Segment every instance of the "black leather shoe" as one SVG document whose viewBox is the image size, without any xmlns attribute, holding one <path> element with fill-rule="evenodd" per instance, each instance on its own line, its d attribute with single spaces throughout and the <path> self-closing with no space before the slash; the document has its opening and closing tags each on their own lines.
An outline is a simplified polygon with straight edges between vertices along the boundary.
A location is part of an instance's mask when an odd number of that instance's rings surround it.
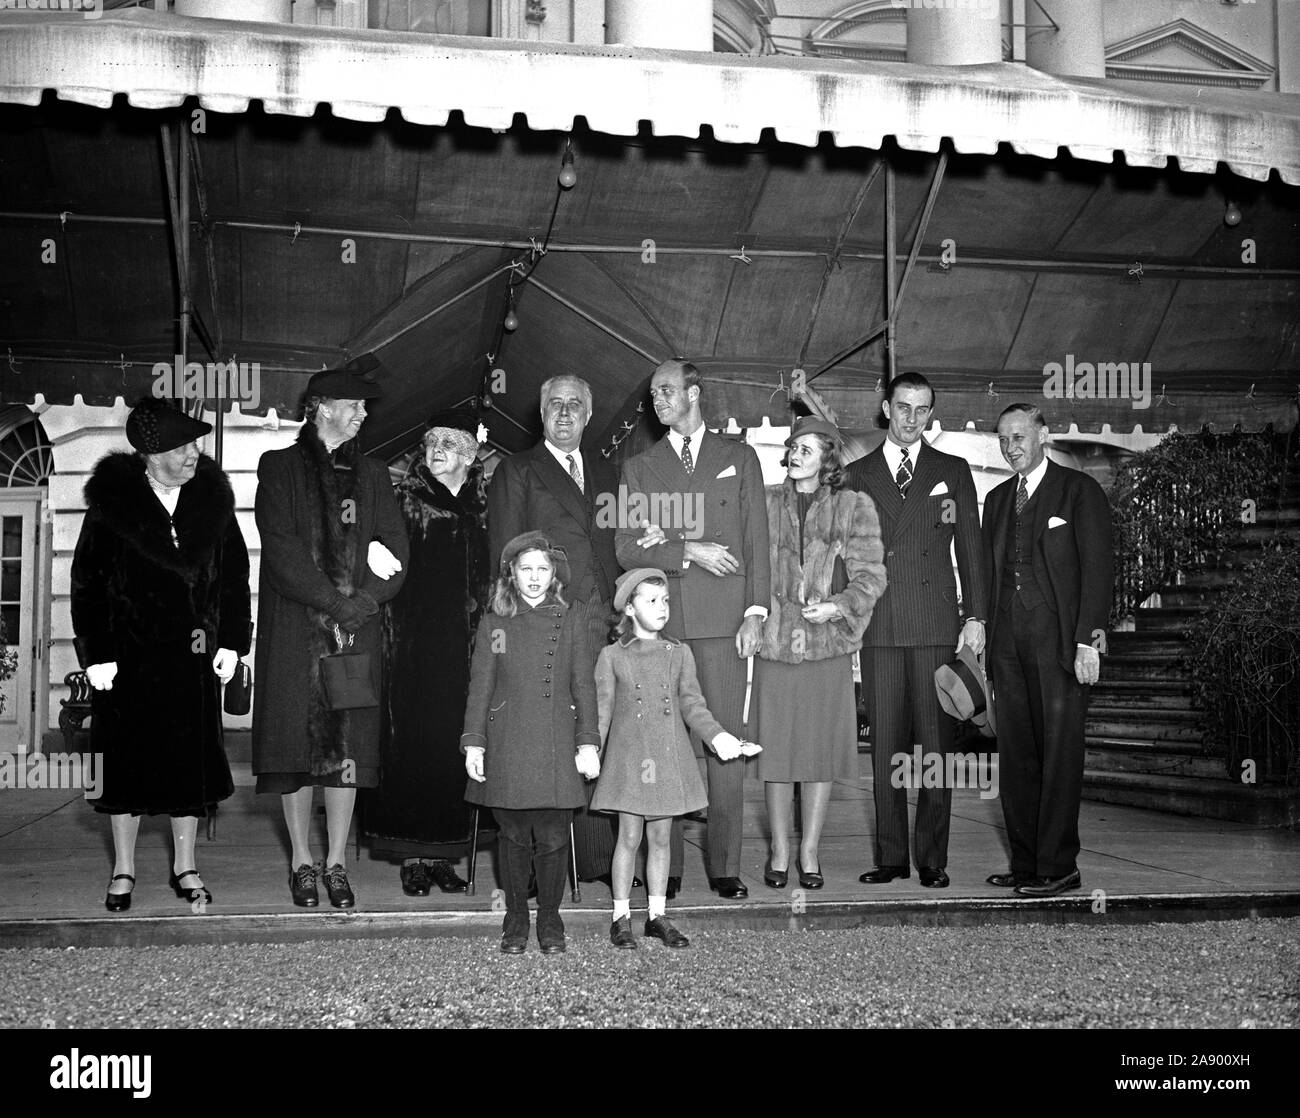
<svg viewBox="0 0 1300 1118">
<path fill-rule="evenodd" d="M 352 908 L 355 904 L 355 897 L 350 885 L 345 867 L 340 862 L 326 868 L 323 877 L 329 899 L 332 906 L 338 908 Z"/>
<path fill-rule="evenodd" d="M 950 884 L 950 879 L 946 872 L 943 868 L 925 867 L 919 867 L 918 872 L 921 885 L 930 888 L 947 888 Z"/>
<path fill-rule="evenodd" d="M 460 893 L 465 892 L 468 886 L 468 882 L 459 876 L 448 861 L 439 859 L 422 865 L 431 881 L 444 893 Z"/>
<path fill-rule="evenodd" d="M 289 881 L 293 903 L 300 907 L 317 907 L 319 903 L 316 866 L 309 863 L 304 863 L 290 872 Z"/>
<path fill-rule="evenodd" d="M 114 893 L 109 891 L 106 895 L 105 906 L 109 912 L 124 912 L 130 908 L 135 880 L 134 876 L 129 874 L 116 874 L 110 880 L 110 890 L 113 881 L 126 880 L 131 881 L 132 889 L 124 893 Z"/>
<path fill-rule="evenodd" d="M 906 879 L 910 877 L 910 868 L 906 865 L 897 865 L 893 866 L 880 866 L 860 875 L 860 882 L 870 884 L 877 884 L 886 883 L 895 879 Z"/>
<path fill-rule="evenodd" d="M 522 954 L 526 951 L 527 939 L 527 929 L 522 932 L 513 930 L 503 933 L 500 945 L 501 952 L 508 954 Z"/>
<path fill-rule="evenodd" d="M 710 888 L 718 892 L 721 897 L 729 899 L 747 898 L 748 894 L 747 888 L 739 878 L 735 877 L 709 878 Z"/>
<path fill-rule="evenodd" d="M 992 874 L 986 878 L 987 883 L 1002 888 L 1014 888 L 1020 885 L 1033 883 L 1037 880 L 1033 875 L 1014 872 Z"/>
<path fill-rule="evenodd" d="M 645 936 L 660 939 L 668 948 L 684 948 L 690 945 L 689 939 L 677 930 L 664 915 L 651 920 L 646 921 L 644 931 Z"/>
<path fill-rule="evenodd" d="M 432 882 L 428 866 L 420 862 L 410 864 L 402 864 L 400 874 L 403 891 L 407 896 L 428 896 L 431 890 Z"/>
<path fill-rule="evenodd" d="M 1066 875 L 1055 878 L 1042 878 L 1032 883 L 1020 885 L 1015 888 L 1015 894 L 1020 896 L 1037 897 L 1047 897 L 1057 895 L 1063 892 L 1081 888 L 1081 873 L 1077 869 Z"/>
<path fill-rule="evenodd" d="M 632 930 L 630 917 L 622 917 L 612 922 L 610 929 L 610 941 L 616 948 L 625 949 L 636 949 L 638 945 Z"/>
<path fill-rule="evenodd" d="M 670 876 L 667 878 L 666 891 L 666 899 L 670 901 L 676 898 L 681 888 L 681 876 Z"/>
<path fill-rule="evenodd" d="M 213 897 L 209 890 L 202 884 L 190 887 L 181 886 L 181 880 L 187 877 L 198 877 L 197 870 L 191 869 L 177 873 L 172 873 L 169 878 L 169 884 L 173 889 L 177 897 L 193 904 L 201 902 L 207 904 L 212 903 Z"/>
<path fill-rule="evenodd" d="M 564 926 L 558 915 L 553 918 L 545 919 L 538 918 L 537 937 L 541 953 L 546 955 L 562 953 L 566 952 L 566 943 Z"/>
<path fill-rule="evenodd" d="M 764 883 L 769 887 L 775 889 L 784 889 L 788 883 L 788 870 L 773 870 L 770 866 L 764 870 Z"/>
<path fill-rule="evenodd" d="M 824 876 L 819 872 L 808 872 L 803 869 L 801 864 L 797 862 L 797 870 L 799 883 L 802 888 L 813 890 L 820 889 L 824 886 Z"/>
</svg>

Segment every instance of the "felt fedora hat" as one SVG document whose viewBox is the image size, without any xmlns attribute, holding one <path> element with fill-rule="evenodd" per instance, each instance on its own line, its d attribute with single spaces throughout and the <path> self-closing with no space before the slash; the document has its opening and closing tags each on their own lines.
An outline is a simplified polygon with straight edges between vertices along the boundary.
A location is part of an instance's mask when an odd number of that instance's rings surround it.
<svg viewBox="0 0 1300 1118">
<path fill-rule="evenodd" d="M 976 654 L 968 646 L 964 646 L 952 661 L 939 667 L 935 673 L 935 684 L 939 703 L 943 710 L 958 721 L 969 721 L 985 736 L 995 736 L 996 730 L 992 692 Z"/>
</svg>

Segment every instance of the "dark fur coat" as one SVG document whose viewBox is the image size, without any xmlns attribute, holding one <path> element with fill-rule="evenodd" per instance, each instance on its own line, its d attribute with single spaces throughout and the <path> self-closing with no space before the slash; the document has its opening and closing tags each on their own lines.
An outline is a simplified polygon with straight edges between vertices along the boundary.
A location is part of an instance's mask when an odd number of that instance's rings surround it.
<svg viewBox="0 0 1300 1118">
<path fill-rule="evenodd" d="M 337 650 L 331 604 L 364 591 L 382 606 L 399 591 L 406 577 L 409 549 L 385 464 L 360 453 L 352 440 L 328 455 L 312 423 L 307 423 L 292 446 L 264 454 L 259 462 L 255 517 L 262 542 L 253 720 L 253 765 L 255 774 L 307 773 L 317 783 L 373 785 L 378 777 L 379 707 L 333 712 L 326 705 L 320 679 L 319 657 Z M 373 616 L 354 636 L 353 651 L 370 655 L 377 676 L 381 666 L 381 614 Z M 389 581 L 378 578 L 367 566 L 370 542 L 383 542 L 403 565 Z"/>
<path fill-rule="evenodd" d="M 142 456 L 112 452 L 97 464 L 85 488 L 87 509 L 71 567 L 71 609 L 74 630 L 81 643 L 86 664 L 117 663 L 118 673 L 110 690 L 94 692 L 92 700 L 92 751 L 104 753 L 103 791 L 96 808 L 113 812 L 189 814 L 230 795 L 233 789 L 222 743 L 220 689 L 211 661 L 219 647 L 246 654 L 250 644 L 249 558 L 235 516 L 233 492 L 225 474 L 212 459 L 201 455 L 194 477 L 183 486 L 172 518 L 149 487 Z"/>
<path fill-rule="evenodd" d="M 408 857 L 441 853 L 430 847 L 466 841 L 470 831 L 470 810 L 464 800 L 464 762 L 459 750 L 475 629 L 486 602 L 490 581 L 487 522 L 481 467 L 476 463 L 455 495 L 418 460 L 397 489 L 397 498 L 410 543 L 410 568 L 407 582 L 391 604 L 385 635 L 385 703 L 382 728 L 382 778 L 380 787 L 367 794 L 362 805 L 364 831 L 375 839 L 372 848 Z"/>
</svg>

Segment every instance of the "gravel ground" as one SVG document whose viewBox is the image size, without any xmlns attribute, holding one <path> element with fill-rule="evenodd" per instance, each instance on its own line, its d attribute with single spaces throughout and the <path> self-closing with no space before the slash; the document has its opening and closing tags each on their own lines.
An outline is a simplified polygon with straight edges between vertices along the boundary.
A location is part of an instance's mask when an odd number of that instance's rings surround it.
<svg viewBox="0 0 1300 1118">
<path fill-rule="evenodd" d="M 794 933 L 690 929 L 694 946 L 678 953 L 651 942 L 635 952 L 618 952 L 597 935 L 571 936 L 567 955 L 543 958 L 533 942 L 523 957 L 502 956 L 494 939 L 359 940 L 292 944 L 0 951 L 0 1027 L 479 1027 L 806 1027 L 1275 1028 L 1300 1026 L 1300 920 L 1265 920 L 1178 924 L 956 928 L 872 928 Z"/>
</svg>

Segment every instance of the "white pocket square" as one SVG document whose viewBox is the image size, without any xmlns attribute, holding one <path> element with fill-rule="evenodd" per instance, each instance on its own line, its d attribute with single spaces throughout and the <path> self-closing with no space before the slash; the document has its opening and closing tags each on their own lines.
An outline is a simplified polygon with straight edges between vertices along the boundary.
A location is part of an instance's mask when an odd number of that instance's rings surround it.
<svg viewBox="0 0 1300 1118">
<path fill-rule="evenodd" d="M 941 481 L 930 491 L 929 496 L 936 496 L 946 494 L 949 492 L 946 482 Z"/>
<path fill-rule="evenodd" d="M 1067 521 L 1057 516 L 1053 516 L 1049 518 L 1048 527 L 1050 529 L 1058 528 L 1067 524 Z"/>
<path fill-rule="evenodd" d="M 715 480 L 735 476 L 737 472 L 735 466 L 733 465 L 728 467 L 718 474 L 716 476 Z"/>
</svg>

